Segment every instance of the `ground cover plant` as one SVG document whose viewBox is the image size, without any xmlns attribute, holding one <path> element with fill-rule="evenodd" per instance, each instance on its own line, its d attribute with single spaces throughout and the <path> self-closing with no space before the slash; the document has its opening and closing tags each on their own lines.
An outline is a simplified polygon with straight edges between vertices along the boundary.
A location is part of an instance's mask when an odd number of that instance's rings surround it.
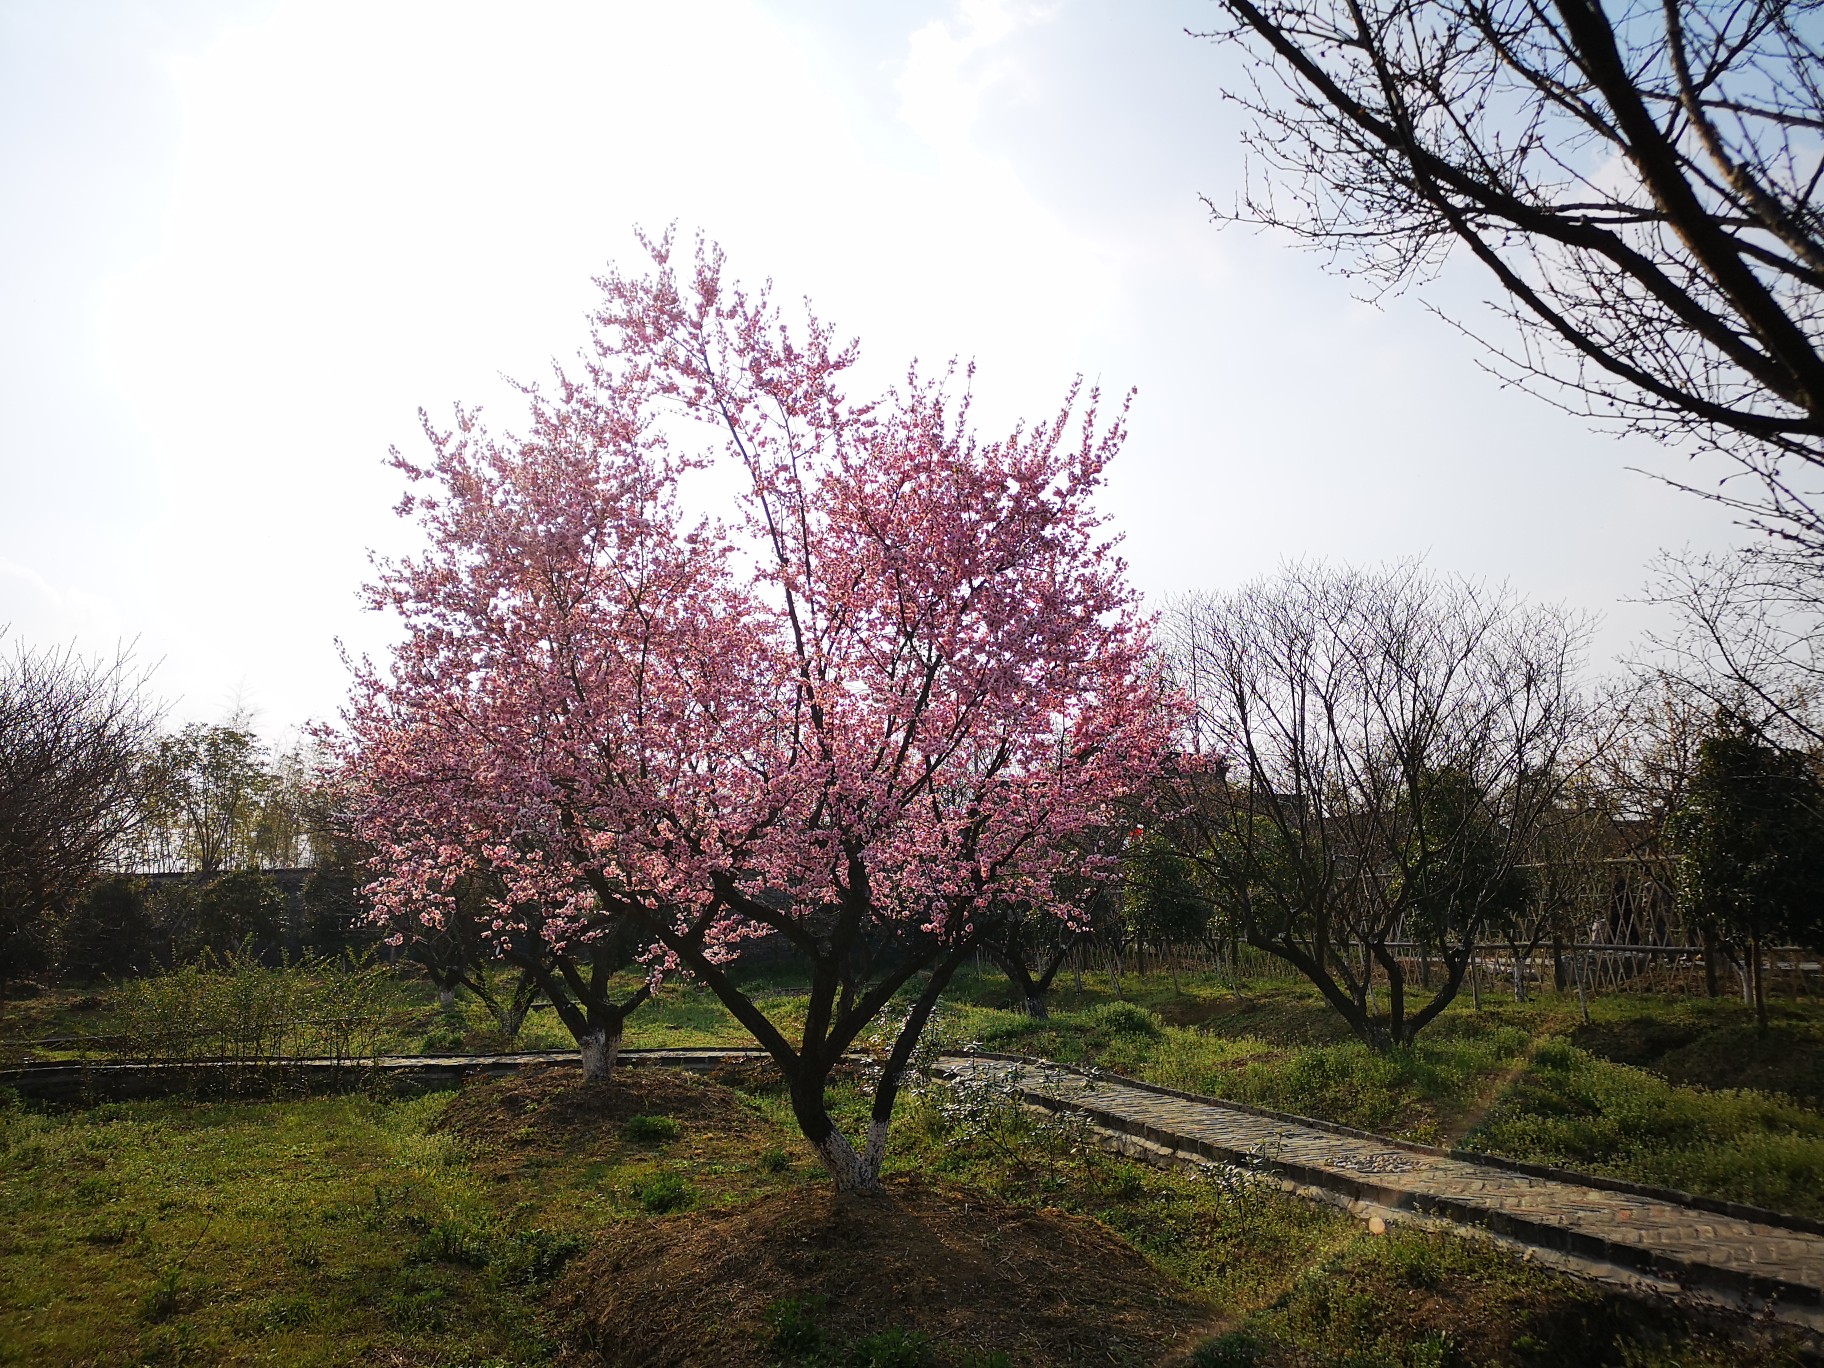
<svg viewBox="0 0 1824 1368">
<path fill-rule="evenodd" d="M 350 1097 L 255 1103 L 145 1102 L 50 1114 L 9 1106 L 0 1125 L 0 1362 L 677 1363 L 970 1366 L 1094 1363 L 1431 1365 L 1796 1364 L 1798 1346 L 1769 1333 L 1707 1324 L 1555 1277 L 1480 1244 L 1416 1232 L 1374 1237 L 1348 1216 L 1248 1183 L 1166 1174 L 1098 1151 L 1068 1127 L 986 1099 L 923 1091 L 909 1103 L 881 1199 L 834 1195 L 797 1130 L 776 1073 L 761 1065 L 710 1078 L 625 1068 L 607 1089 L 556 1069 L 403 1101 Z M 867 1114 L 866 1090 L 845 1079 L 829 1099 L 840 1119 Z M 871 1224 L 846 1219 L 843 1203 L 873 1201 Z M 857 1279 L 858 1260 L 887 1276 Z"/>
</svg>

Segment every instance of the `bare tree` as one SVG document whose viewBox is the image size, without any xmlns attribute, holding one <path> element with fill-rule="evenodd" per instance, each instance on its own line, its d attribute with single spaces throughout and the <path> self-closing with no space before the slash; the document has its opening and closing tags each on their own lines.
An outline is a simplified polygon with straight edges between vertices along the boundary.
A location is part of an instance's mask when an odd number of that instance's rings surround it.
<svg viewBox="0 0 1824 1368">
<path fill-rule="evenodd" d="M 1273 226 L 1329 252 L 1338 268 L 1389 288 L 1425 279 L 1461 244 L 1496 277 L 1519 341 L 1491 346 L 1496 370 L 1572 409 L 1669 440 L 1688 437 L 1729 454 L 1744 479 L 1705 492 L 1812 553 L 1824 552 L 1819 479 L 1824 470 L 1824 366 L 1819 334 L 1824 298 L 1824 222 L 1819 203 L 1824 86 L 1817 7 L 1767 0 L 1603 4 L 1586 0 L 1219 0 L 1232 22 L 1211 37 L 1239 40 L 1258 56 L 1243 87 L 1226 92 L 1254 114 L 1248 189 L 1219 219 Z"/>
<path fill-rule="evenodd" d="M 1679 676 L 1682 688 L 1702 699 L 1710 716 L 1723 712 L 1753 728 L 1771 742 L 1815 748 L 1824 744 L 1824 561 L 1789 543 L 1767 539 L 1720 555 L 1666 554 L 1656 562 L 1651 599 L 1672 606 L 1677 616 L 1675 630 L 1650 635 L 1648 644 L 1657 651 L 1659 674 Z"/>
<path fill-rule="evenodd" d="M 1587 628 L 1563 609 L 1523 606 L 1505 592 L 1434 577 L 1407 563 L 1371 572 L 1297 566 L 1229 595 L 1182 600 L 1167 615 L 1171 668 L 1195 710 L 1197 743 L 1223 754 L 1221 769 L 1187 755 L 1180 768 L 1183 853 L 1201 864 L 1223 915 L 1233 918 L 1250 944 L 1289 962 L 1313 982 L 1360 1038 L 1377 1047 L 1406 1044 L 1454 998 L 1482 938 L 1520 909 L 1529 894 L 1521 869 L 1534 834 L 1562 789 L 1582 710 L 1573 679 Z M 1398 941 L 1416 942 L 1441 961 L 1446 981 L 1416 1001 Z M 1376 980 L 1385 985 L 1385 1006 L 1375 1000 Z"/>
<path fill-rule="evenodd" d="M 120 844 L 142 821 L 147 754 L 156 733 L 158 711 L 145 697 L 146 677 L 124 649 L 111 660 L 86 660 L 72 649 L 31 650 L 16 641 L 10 655 L 0 656 L 0 990 L 43 953 L 52 922 L 106 866 Z"/>
</svg>

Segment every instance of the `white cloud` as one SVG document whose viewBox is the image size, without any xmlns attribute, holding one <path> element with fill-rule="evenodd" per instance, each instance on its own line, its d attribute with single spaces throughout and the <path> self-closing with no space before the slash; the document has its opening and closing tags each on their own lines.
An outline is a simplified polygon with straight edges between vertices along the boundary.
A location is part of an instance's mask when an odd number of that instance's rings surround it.
<svg viewBox="0 0 1824 1368">
<path fill-rule="evenodd" d="M 983 95 L 998 85 L 1019 84 L 1025 72 L 1007 45 L 1023 28 L 1055 18 L 1054 8 L 1009 0 L 958 0 L 953 20 L 936 20 L 911 33 L 906 61 L 894 85 L 900 96 L 899 117 L 934 148 L 943 151 L 967 150 Z"/>
<path fill-rule="evenodd" d="M 0 558 L 0 625 L 9 637 L 35 645 L 80 642 L 88 649 L 110 649 L 116 644 L 126 645 L 134 633 L 128 630 L 116 605 L 111 599 L 71 586 L 60 587 L 27 565 Z"/>
</svg>

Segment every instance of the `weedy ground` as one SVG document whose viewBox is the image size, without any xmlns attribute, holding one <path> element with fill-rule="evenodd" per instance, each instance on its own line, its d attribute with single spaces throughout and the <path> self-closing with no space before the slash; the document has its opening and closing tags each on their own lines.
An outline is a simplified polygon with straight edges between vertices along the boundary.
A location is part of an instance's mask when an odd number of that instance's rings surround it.
<svg viewBox="0 0 1824 1368">
<path fill-rule="evenodd" d="M 1119 998 L 1104 975 L 1063 976 L 1048 1020 L 1036 1021 L 1008 1010 L 1008 986 L 998 974 L 967 972 L 954 985 L 935 1032 L 945 1041 L 1093 1066 L 1184 1089 L 1429 1143 L 1449 1145 L 1824 1217 L 1824 998 L 1776 999 L 1764 1036 L 1738 998 L 1615 993 L 1591 999 L 1587 1024 L 1574 997 L 1545 992 L 1523 1003 L 1489 990 L 1478 1008 L 1465 993 L 1407 1049 L 1377 1054 L 1350 1038 L 1338 1017 L 1303 982 L 1261 981 L 1232 985 L 1208 976 L 1126 975 Z M 465 997 L 444 1012 L 419 981 L 393 1023 L 388 1049 L 402 1053 L 574 1048 L 552 1011 L 533 1012 L 516 1040 L 504 1040 L 479 1004 Z M 629 1019 L 629 1046 L 751 1045 L 751 1039 L 707 991 L 673 984 Z M 103 990 L 55 992 L 7 1004 L 0 1054 L 22 1052 L 22 1040 L 101 1038 L 119 1025 Z M 748 987 L 789 1036 L 802 1020 L 803 989 L 785 972 L 752 975 Z"/>
<path fill-rule="evenodd" d="M 1398 1230 L 1377 1238 L 1346 1216 L 1255 1186 L 1167 1174 L 1101 1153 L 1067 1128 L 1015 1109 L 934 1089 L 908 1099 L 896 1124 L 886 1200 L 834 1199 L 764 1068 L 710 1078 L 628 1069 L 603 1089 L 558 1069 L 407 1100 L 341 1097 L 255 1103 L 156 1101 L 50 1113 L 12 1104 L 0 1117 L 0 1360 L 11 1363 L 770 1364 L 830 1368 L 988 1368 L 1094 1362 L 1395 1368 L 1453 1365 L 1768 1365 L 1804 1362 L 1804 1346 L 1754 1327 L 1709 1324 L 1551 1275 L 1482 1244 Z M 860 1120 L 861 1094 L 845 1081 L 832 1098 L 849 1124 Z"/>
<path fill-rule="evenodd" d="M 1309 985 L 1281 980 L 1230 984 L 1208 976 L 1126 975 L 1118 998 L 1106 976 L 1062 977 L 1049 1020 L 1036 1021 L 1006 1009 L 1010 993 L 998 973 L 960 974 L 935 1030 L 945 1041 L 1090 1065 L 1183 1089 L 1413 1139 L 1612 1176 L 1814 1216 L 1824 1216 L 1824 998 L 1775 999 L 1769 1032 L 1761 1035 L 1738 998 L 1614 993 L 1591 999 L 1587 1024 L 1574 997 L 1545 992 L 1524 1003 L 1488 990 L 1478 1008 L 1465 993 L 1407 1049 L 1376 1054 L 1355 1040 Z M 444 1013 L 420 981 L 410 1006 L 398 1013 L 388 1048 L 403 1053 L 573 1048 L 554 1012 L 534 1011 L 516 1041 L 505 1041 L 479 1004 L 465 997 Z M 752 1045 L 747 1034 L 706 990 L 673 984 L 629 1019 L 628 1046 Z M 117 1025 L 106 990 L 57 992 L 8 1004 L 0 1044 L 50 1036 L 103 1036 Z M 802 1018 L 803 989 L 785 972 L 752 975 L 748 988 L 790 1035 Z"/>
</svg>

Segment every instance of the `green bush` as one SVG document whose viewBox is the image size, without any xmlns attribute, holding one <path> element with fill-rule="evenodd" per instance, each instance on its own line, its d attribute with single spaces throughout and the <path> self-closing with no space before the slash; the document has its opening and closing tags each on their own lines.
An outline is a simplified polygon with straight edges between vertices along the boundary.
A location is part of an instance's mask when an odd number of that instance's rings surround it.
<svg viewBox="0 0 1824 1368">
<path fill-rule="evenodd" d="M 689 1183 L 676 1173 L 662 1173 L 636 1186 L 633 1191 L 634 1200 L 645 1210 L 655 1214 L 663 1214 L 683 1209 L 691 1205 L 695 1199 L 695 1192 Z"/>
<path fill-rule="evenodd" d="M 1163 1033 L 1163 1024 L 1157 1016 L 1136 1004 L 1124 1001 L 1116 1001 L 1097 1006 L 1085 1015 L 1087 1023 L 1112 1035 L 1139 1035 L 1156 1038 Z"/>
<path fill-rule="evenodd" d="M 305 959 L 266 966 L 245 946 L 221 955 L 206 951 L 199 960 L 166 974 L 129 981 L 121 989 L 117 1006 L 117 1057 L 126 1062 L 175 1062 L 222 1061 L 233 1064 L 276 1063 L 312 1057 L 352 1063 L 374 1058 L 386 1038 L 398 996 L 398 981 L 386 967 L 367 958 Z"/>
<path fill-rule="evenodd" d="M 188 878 L 163 885 L 150 896 L 151 909 L 173 962 L 186 962 L 209 953 L 222 956 L 250 946 L 260 950 L 276 950 L 283 938 L 286 904 L 285 894 L 270 874 L 256 870 L 239 870 L 201 881 Z"/>
<path fill-rule="evenodd" d="M 897 1328 L 890 1328 L 855 1342 L 841 1360 L 845 1368 L 927 1368 L 933 1361 L 930 1339 L 922 1334 Z"/>
<path fill-rule="evenodd" d="M 624 1136 L 632 1142 L 645 1145 L 655 1145 L 674 1140 L 680 1132 L 679 1123 L 671 1117 L 651 1115 L 636 1115 L 629 1118 L 622 1127 Z"/>
<path fill-rule="evenodd" d="M 151 966 L 157 942 L 144 881 L 119 874 L 102 880 L 88 889 L 59 928 L 59 959 L 63 974 L 86 982 L 144 972 Z"/>
<path fill-rule="evenodd" d="M 568 1260 L 582 1249 L 583 1241 L 578 1238 L 537 1228 L 532 1228 L 497 1239 L 493 1247 L 489 1271 L 496 1281 L 509 1285 L 535 1286 L 553 1279 Z"/>
<path fill-rule="evenodd" d="M 792 1162 L 790 1154 L 783 1148 L 774 1147 L 763 1150 L 759 1157 L 759 1166 L 764 1172 L 779 1173 L 788 1169 Z"/>
<path fill-rule="evenodd" d="M 816 1320 L 817 1304 L 800 1299 L 786 1298 L 771 1302 L 762 1314 L 769 1331 L 769 1347 L 776 1352 L 802 1358 L 816 1354 L 823 1347 L 824 1335 Z"/>
<path fill-rule="evenodd" d="M 1243 1331 L 1232 1331 L 1201 1343 L 1191 1354 L 1190 1361 L 1194 1368 L 1255 1368 L 1263 1362 L 1264 1346 L 1257 1338 Z"/>
</svg>

